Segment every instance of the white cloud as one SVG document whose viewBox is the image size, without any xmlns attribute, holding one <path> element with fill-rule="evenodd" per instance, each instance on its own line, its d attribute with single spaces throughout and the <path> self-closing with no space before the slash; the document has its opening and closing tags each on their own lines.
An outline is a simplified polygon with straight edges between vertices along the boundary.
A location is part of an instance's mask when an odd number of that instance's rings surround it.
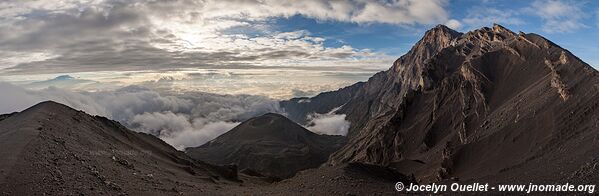
<svg viewBox="0 0 599 196">
<path fill-rule="evenodd" d="M 452 29 L 457 30 L 461 29 L 462 25 L 460 21 L 453 19 L 452 19 L 448 21 L 444 24 L 448 27 Z"/>
<path fill-rule="evenodd" d="M 276 0 L 179 0 L 135 1 L 71 0 L 55 2 L 10 0 L 0 3 L 0 53 L 9 54 L 6 52 L 26 53 L 37 52 L 41 54 L 34 62 L 26 57 L 11 60 L 0 66 L 12 68 L 3 71 L 7 74 L 24 73 L 52 73 L 104 71 L 158 70 L 168 68 L 183 68 L 207 66 L 236 66 L 245 65 L 278 66 L 344 65 L 343 61 L 354 60 L 364 62 L 361 66 L 365 66 L 374 59 L 381 58 L 381 54 L 376 54 L 347 45 L 336 47 L 324 47 L 325 37 L 312 36 L 306 31 L 277 32 L 270 23 L 270 19 L 300 15 L 318 20 L 363 23 L 385 23 L 408 25 L 445 23 L 448 19 L 447 0 L 398 0 L 394 1 L 360 0 L 333 1 L 319 0 L 292 1 Z"/>
<path fill-rule="evenodd" d="M 187 147 L 193 147 L 198 146 L 207 142 L 230 130 L 239 124 L 239 122 L 216 121 L 212 122 L 208 120 L 200 118 L 191 119 L 190 116 L 183 114 L 176 114 L 170 111 L 165 112 L 160 112 L 146 113 L 135 115 L 131 121 L 133 124 L 139 124 L 139 128 L 137 130 L 155 135 L 159 135 L 161 139 L 178 149 L 182 150 Z"/>
<path fill-rule="evenodd" d="M 526 23 L 518 17 L 519 13 L 513 10 L 500 10 L 495 8 L 479 7 L 475 7 L 470 10 L 466 16 L 462 21 L 471 28 L 479 28 L 482 26 L 490 26 L 494 23 L 505 25 L 520 25 Z"/>
<path fill-rule="evenodd" d="M 448 14 L 444 7 L 447 2 L 442 0 L 400 0 L 398 1 L 368 1 L 363 5 L 363 9 L 351 10 L 354 14 L 350 17 L 350 21 L 359 23 L 364 22 L 379 22 L 397 24 L 428 24 L 441 23 L 447 20 Z"/>
<path fill-rule="evenodd" d="M 151 90 L 134 86 L 127 87 L 113 91 L 91 92 L 75 92 L 54 88 L 50 88 L 42 90 L 28 90 L 8 83 L 0 82 L 0 90 L 3 94 L 0 98 L 0 114 L 20 111 L 42 101 L 51 100 L 62 103 L 74 108 L 79 109 L 91 114 L 104 116 L 116 120 L 137 131 L 153 134 L 179 149 L 186 147 L 198 146 L 229 130 L 240 122 L 268 112 L 282 113 L 277 101 L 259 96 L 239 95 L 235 96 L 227 95 L 218 95 L 206 93 L 189 93 L 174 95 L 163 95 Z"/>
<path fill-rule="evenodd" d="M 230 130 L 241 123 L 237 122 L 229 122 L 220 121 L 216 122 L 211 122 L 204 125 L 198 128 L 192 127 L 190 129 L 186 129 L 179 133 L 171 136 L 161 138 L 166 142 L 172 145 L 177 149 L 182 150 L 187 147 L 194 147 L 199 145 L 197 144 L 203 144 L 209 141 Z"/>
<path fill-rule="evenodd" d="M 235 96 L 227 95 L 218 95 L 206 93 L 190 93 L 175 95 L 163 95 L 151 90 L 134 86 L 127 87 L 112 91 L 92 92 L 74 92 L 57 88 L 51 88 L 40 90 L 29 90 L 4 82 L 0 82 L 0 92 L 4 93 L 0 98 L 0 114 L 9 113 L 23 110 L 42 101 L 52 100 L 86 112 L 93 115 L 101 115 L 118 121 L 135 131 L 148 133 L 156 136 L 178 149 L 198 146 L 215 138 L 236 126 L 241 122 L 256 116 L 271 112 L 284 114 L 277 101 L 258 96 L 240 95 Z M 346 135 L 351 124 L 345 118 L 346 114 L 335 114 L 337 108 L 326 114 L 312 114 L 308 115 L 309 123 L 305 126 L 309 130 L 318 134 L 337 135 Z"/>
<path fill-rule="evenodd" d="M 553 0 L 538 0 L 533 2 L 530 8 L 526 10 L 533 13 L 543 19 L 544 22 L 543 27 L 543 31 L 551 33 L 570 32 L 576 31 L 576 30 L 587 27 L 582 21 L 586 16 L 581 7 L 583 5 L 578 2 L 569 1 Z"/>
<path fill-rule="evenodd" d="M 306 128 L 311 131 L 315 133 L 329 135 L 343 135 L 343 136 L 347 135 L 348 131 L 350 127 L 350 122 L 345 119 L 347 115 L 343 114 L 334 114 L 340 108 L 336 108 L 331 111 L 325 114 L 317 114 L 319 113 L 309 114 L 307 118 L 308 122 Z"/>
<path fill-rule="evenodd" d="M 53 55 L 47 52 L 40 51 L 22 52 L 7 51 L 0 53 L 0 69 L 8 68 L 22 63 L 31 63 L 44 61 L 53 58 L 58 57 L 55 55 Z"/>
<path fill-rule="evenodd" d="M 291 0 L 269 0 L 259 1 L 255 0 L 241 1 L 233 1 L 209 0 L 201 6 L 200 12 L 207 18 L 241 18 L 253 20 L 262 20 L 271 17 L 288 17 L 296 15 L 302 15 L 306 17 L 321 20 L 330 20 L 347 22 L 368 23 L 376 22 L 381 23 L 404 24 L 431 24 L 447 20 L 447 13 L 444 7 L 448 2 L 445 0 L 406 0 L 386 1 L 366 0 L 350 1 L 352 0 L 340 1 L 314 0 L 295 1 Z"/>
</svg>

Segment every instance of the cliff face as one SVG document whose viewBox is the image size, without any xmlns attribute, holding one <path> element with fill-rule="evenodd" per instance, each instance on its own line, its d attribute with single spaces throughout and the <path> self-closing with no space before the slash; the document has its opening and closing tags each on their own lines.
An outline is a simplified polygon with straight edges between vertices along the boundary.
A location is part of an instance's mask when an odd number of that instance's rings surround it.
<svg viewBox="0 0 599 196">
<path fill-rule="evenodd" d="M 571 168 L 555 169 L 559 172 L 573 172 L 580 164 L 593 163 L 592 159 L 583 158 L 567 145 L 580 142 L 582 153 L 594 153 L 597 146 L 599 93 L 599 77 L 596 71 L 566 50 L 536 34 L 515 33 L 499 25 L 495 25 L 491 28 L 483 28 L 462 34 L 443 26 L 438 26 L 431 30 L 405 55 L 398 59 L 390 69 L 372 76 L 338 111 L 347 115 L 352 124 L 349 143 L 332 155 L 329 161 L 333 165 L 351 162 L 362 162 L 392 167 L 407 174 L 414 174 L 420 182 L 430 182 L 452 177 L 467 179 L 477 179 L 504 172 L 506 177 L 493 180 L 506 180 L 510 173 L 529 166 L 536 161 L 555 159 L 553 163 L 574 158 L 578 162 Z M 544 176 L 561 175 L 548 171 Z M 583 137 L 591 135 L 594 139 Z"/>
<path fill-rule="evenodd" d="M 410 90 L 419 89 L 421 86 L 430 85 L 427 77 L 423 77 L 423 73 L 430 58 L 436 54 L 442 49 L 448 47 L 462 34 L 442 25 L 440 25 L 424 33 L 424 37 L 406 54 L 394 62 L 393 66 L 389 70 L 378 73 L 371 77 L 339 111 L 348 115 L 348 119 L 352 124 L 350 135 L 355 135 L 370 122 L 376 121 L 379 117 L 393 113 L 399 108 L 404 98 Z"/>
</svg>

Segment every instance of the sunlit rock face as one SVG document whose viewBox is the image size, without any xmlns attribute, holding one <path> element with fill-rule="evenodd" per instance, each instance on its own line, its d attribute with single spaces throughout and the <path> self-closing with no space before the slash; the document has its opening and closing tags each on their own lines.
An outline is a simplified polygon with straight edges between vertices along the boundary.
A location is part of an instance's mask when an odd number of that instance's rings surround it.
<svg viewBox="0 0 599 196">
<path fill-rule="evenodd" d="M 349 143 L 332 155 L 329 163 L 333 165 L 355 162 L 363 162 L 392 167 L 409 175 L 414 174 L 419 182 L 431 182 L 449 178 L 470 179 L 485 179 L 498 182 L 506 182 L 512 176 L 522 176 L 517 172 L 530 171 L 535 175 L 521 177 L 529 179 L 560 179 L 564 176 L 555 171 L 575 171 L 577 166 L 550 170 L 540 169 L 533 165 L 551 160 L 556 166 L 570 159 L 576 159 L 576 165 L 585 164 L 590 160 L 579 157 L 580 153 L 596 153 L 597 143 L 583 135 L 596 135 L 599 103 L 599 73 L 566 50 L 536 34 L 515 33 L 499 25 L 462 34 L 441 25 L 431 29 L 408 53 L 397 60 L 389 70 L 376 74 L 350 94 L 337 112 L 346 114 L 352 126 L 349 133 Z M 313 105 L 317 97 L 308 101 Z M 501 177 L 489 177 L 501 173 Z"/>
</svg>

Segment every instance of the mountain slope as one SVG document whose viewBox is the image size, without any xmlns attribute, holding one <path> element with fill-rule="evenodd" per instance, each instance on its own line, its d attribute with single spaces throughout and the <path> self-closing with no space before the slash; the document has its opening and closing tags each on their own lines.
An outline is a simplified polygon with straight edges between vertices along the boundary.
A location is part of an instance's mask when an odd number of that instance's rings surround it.
<svg viewBox="0 0 599 196">
<path fill-rule="evenodd" d="M 296 172 L 304 169 L 317 167 L 327 161 L 328 156 L 342 145 L 345 140 L 342 136 L 319 135 L 311 132 L 281 115 L 270 113 L 247 120 L 226 133 L 207 143 L 199 147 L 186 149 L 186 153 L 196 159 L 206 161 L 213 164 L 223 165 L 236 164 L 240 170 L 248 169 L 270 177 L 283 178 L 288 178 L 293 176 Z"/>
<path fill-rule="evenodd" d="M 339 89 L 339 90 L 321 93 L 319 95 L 309 98 L 305 97 L 299 98 L 293 98 L 289 100 L 285 100 L 280 102 L 281 107 L 285 109 L 285 112 L 289 114 L 289 118 L 295 122 L 302 124 L 307 124 L 307 116 L 312 113 L 324 114 L 329 112 L 336 108 L 337 108 L 346 103 L 355 95 L 358 90 L 362 88 L 363 82 L 359 82 L 350 86 Z"/>
<path fill-rule="evenodd" d="M 334 165 L 356 162 L 361 162 L 392 167 L 407 175 L 414 174 L 421 183 L 433 182 L 450 178 L 464 180 L 484 179 L 490 182 L 537 181 L 555 182 L 574 176 L 587 166 L 597 164 L 599 136 L 599 73 L 566 50 L 536 34 L 515 33 L 499 25 L 479 29 L 463 34 L 441 25 L 428 31 L 420 41 L 405 55 L 398 59 L 390 69 L 372 76 L 337 112 L 345 113 L 352 124 L 349 141 L 342 149 L 333 154 L 329 162 Z M 597 169 L 584 172 L 586 181 L 597 179 L 598 173 Z M 541 162 L 547 167 L 537 167 Z M 584 178 L 573 177 L 574 181 Z"/>
<path fill-rule="evenodd" d="M 54 102 L 43 102 L 19 113 L 15 113 L 0 121 L 0 189 L 2 194 L 13 195 L 45 194 L 56 195 L 76 195 L 80 194 L 91 195 L 144 194 L 176 194 L 180 192 L 216 192 L 215 183 L 229 183 L 236 180 L 236 171 L 195 161 L 153 136 L 130 131 L 119 124 L 103 117 L 91 116 Z"/>
</svg>

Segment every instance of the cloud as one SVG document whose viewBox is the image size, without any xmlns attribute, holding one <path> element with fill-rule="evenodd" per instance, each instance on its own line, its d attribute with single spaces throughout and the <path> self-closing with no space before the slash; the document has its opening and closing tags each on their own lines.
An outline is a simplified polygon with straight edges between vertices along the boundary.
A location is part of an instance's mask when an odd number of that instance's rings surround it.
<svg viewBox="0 0 599 196">
<path fill-rule="evenodd" d="M 279 105 L 278 101 L 261 96 L 241 95 L 220 95 L 196 92 L 173 95 L 163 95 L 157 92 L 138 86 L 130 86 L 111 91 L 91 92 L 75 92 L 53 87 L 40 90 L 29 90 L 4 82 L 0 82 L 0 92 L 4 93 L 0 98 L 0 114 L 9 113 L 23 110 L 42 101 L 51 100 L 65 104 L 76 109 L 84 111 L 90 114 L 104 116 L 118 121 L 135 131 L 148 133 L 156 136 L 178 149 L 198 146 L 215 138 L 236 126 L 241 122 L 256 116 L 271 112 L 285 114 Z M 346 114 L 335 114 L 336 108 L 325 114 L 309 114 L 306 129 L 319 134 L 336 135 L 346 135 L 351 123 L 345 120 Z"/>
<path fill-rule="evenodd" d="M 201 118 L 197 118 L 193 119 L 189 116 L 185 114 L 176 114 L 170 111 L 165 112 L 160 112 L 146 113 L 135 115 L 131 121 L 134 125 L 138 125 L 137 130 L 155 135 L 159 135 L 161 139 L 178 149 L 181 150 L 187 147 L 193 147 L 198 146 L 207 142 L 230 130 L 239 124 L 239 122 L 216 121 L 214 122 Z"/>
<path fill-rule="evenodd" d="M 237 122 L 227 122 L 219 121 L 217 122 L 211 122 L 204 125 L 199 128 L 186 129 L 179 133 L 168 137 L 164 137 L 163 140 L 172 145 L 177 149 L 182 150 L 187 147 L 194 147 L 199 145 L 197 144 L 203 144 L 209 141 L 230 130 L 241 123 Z"/>
<path fill-rule="evenodd" d="M 329 135 L 343 135 L 343 136 L 347 135 L 348 131 L 350 127 L 350 122 L 345 119 L 346 115 L 344 114 L 335 114 L 335 111 L 340 108 L 336 108 L 331 111 L 325 114 L 320 114 L 316 113 L 308 115 L 308 122 L 306 128 L 311 131 L 315 133 Z"/>
<path fill-rule="evenodd" d="M 521 25 L 525 23 L 522 19 L 519 18 L 520 13 L 518 11 L 510 10 L 502 10 L 494 8 L 484 7 L 474 7 L 468 11 L 466 17 L 462 21 L 471 28 L 479 28 L 482 26 L 489 26 L 494 23 L 506 25 Z"/>
<path fill-rule="evenodd" d="M 298 15 L 322 21 L 332 21 L 364 24 L 373 23 L 385 23 L 403 25 L 412 25 L 442 23 L 448 21 L 447 0 L 406 0 L 388 1 L 366 0 L 327 1 L 323 0 L 290 1 L 270 0 L 263 1 L 253 0 L 206 0 L 108 1 L 84 0 L 70 0 L 54 2 L 7 0 L 0 3 L 0 54 L 10 54 L 11 59 L 3 58 L 0 73 L 5 75 L 80 72 L 158 70 L 182 68 L 210 68 L 258 66 L 296 66 L 345 65 L 344 61 L 352 60 L 362 62 L 360 66 L 371 65 L 384 55 L 346 45 L 327 47 L 324 43 L 328 38 L 312 35 L 307 31 L 279 32 L 271 21 L 275 18 L 284 18 Z"/>
<path fill-rule="evenodd" d="M 202 8 L 205 17 L 212 18 L 243 18 L 251 20 L 262 20 L 271 17 L 290 17 L 296 15 L 302 15 L 308 18 L 312 18 L 325 21 L 329 20 L 346 22 L 367 23 L 375 22 L 380 23 L 405 24 L 414 24 L 418 23 L 431 24 L 444 21 L 447 17 L 447 13 L 444 7 L 448 2 L 444 0 L 408 0 L 386 1 L 364 0 L 354 1 L 350 0 L 342 1 L 310 0 L 301 1 L 285 0 L 273 0 L 259 1 L 255 0 L 241 1 L 230 1 L 212 0 L 206 2 Z M 234 6 L 237 9 L 229 9 Z"/>
<path fill-rule="evenodd" d="M 150 70 L 144 71 L 136 71 L 114 72 L 110 71 L 96 72 L 65 73 L 75 79 L 63 80 L 56 80 L 61 74 L 16 75 L 0 76 L 0 81 L 6 81 L 32 89 L 43 89 L 51 86 L 78 91 L 100 91 L 113 90 L 130 85 L 142 86 L 163 94 L 177 94 L 198 91 L 219 94 L 248 94 L 265 96 L 275 99 L 287 99 L 297 96 L 312 96 L 320 92 L 333 90 L 350 85 L 358 81 L 364 81 L 377 72 L 384 69 L 393 62 L 393 58 L 379 61 L 375 65 L 363 67 L 357 67 L 360 62 L 351 60 L 341 61 L 342 63 L 356 68 L 328 66 L 311 66 L 293 67 L 283 66 L 231 68 L 227 69 L 222 68 L 218 69 L 180 69 L 157 71 Z"/>
<path fill-rule="evenodd" d="M 453 19 L 452 19 L 448 21 L 444 24 L 448 27 L 452 29 L 457 30 L 461 29 L 462 25 L 460 21 Z"/>
<path fill-rule="evenodd" d="M 586 16 L 581 7 L 583 5 L 578 2 L 567 1 L 553 0 L 537 0 L 532 3 L 531 7 L 526 10 L 531 12 L 540 17 L 544 22 L 543 27 L 543 31 L 550 33 L 556 33 L 573 32 L 579 29 L 587 27 L 582 21 Z"/>
<path fill-rule="evenodd" d="M 82 79 L 78 78 L 68 75 L 60 75 L 56 77 L 48 80 L 32 82 L 24 85 L 24 87 L 31 89 L 42 89 L 51 86 L 57 87 L 65 89 L 80 89 L 86 87 L 84 86 L 94 85 L 98 84 L 98 82 L 90 80 Z"/>
<path fill-rule="evenodd" d="M 94 115 L 101 115 L 118 121 L 136 131 L 153 134 L 179 149 L 186 147 L 198 146 L 229 130 L 240 122 L 268 112 L 283 113 L 277 101 L 262 96 L 240 95 L 219 95 L 199 92 L 170 95 L 166 95 L 138 86 L 130 86 L 112 91 L 90 92 L 75 92 L 52 87 L 40 90 L 29 90 L 4 82 L 0 82 L 0 92 L 4 92 L 0 99 L 0 113 L 8 113 L 22 110 L 42 101 L 51 100 L 59 102 Z"/>
<path fill-rule="evenodd" d="M 350 16 L 350 21 L 357 22 L 379 22 L 397 24 L 431 24 L 443 22 L 447 20 L 448 14 L 444 7 L 447 3 L 447 1 L 439 0 L 401 0 L 397 1 L 368 1 L 362 5 L 364 9 L 351 10 L 352 13 L 357 13 Z"/>
</svg>

